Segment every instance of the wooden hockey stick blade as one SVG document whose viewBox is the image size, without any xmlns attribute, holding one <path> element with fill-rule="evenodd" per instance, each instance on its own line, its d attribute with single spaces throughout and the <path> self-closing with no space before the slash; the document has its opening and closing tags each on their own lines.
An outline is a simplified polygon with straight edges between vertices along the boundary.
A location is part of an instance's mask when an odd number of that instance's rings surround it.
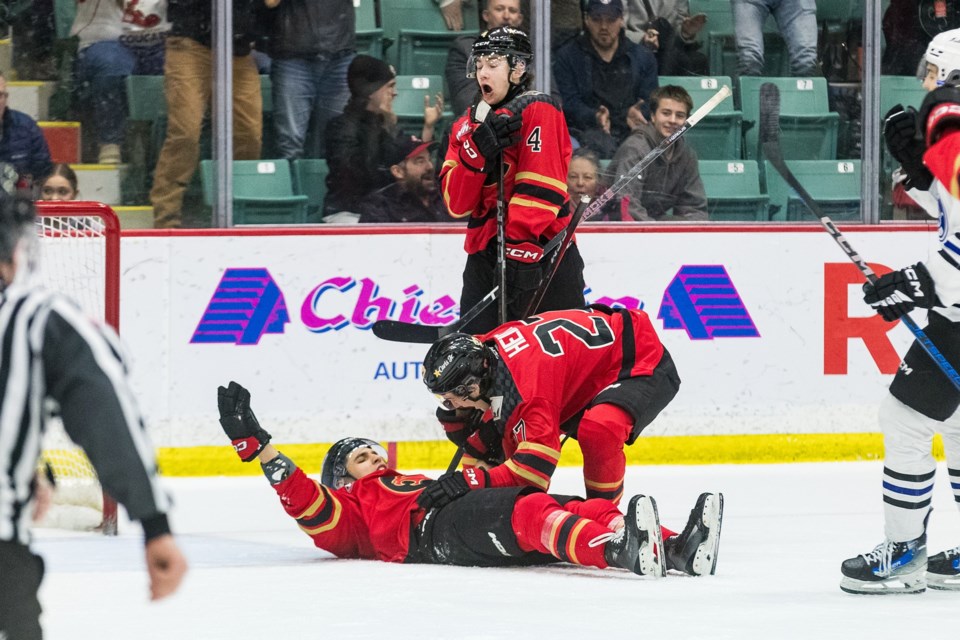
<svg viewBox="0 0 960 640">
<path fill-rule="evenodd" d="M 804 204 L 819 220 L 821 224 L 847 256 L 858 268 L 868 282 L 874 283 L 878 278 L 873 270 L 857 252 L 833 222 L 823 211 L 819 205 L 800 183 L 784 161 L 779 141 L 779 94 L 774 84 L 766 83 L 761 88 L 760 140 L 763 154 L 774 168 L 793 189 Z M 911 332 L 923 349 L 955 387 L 960 391 L 960 375 L 926 334 L 909 315 L 903 315 L 900 319 Z"/>
</svg>

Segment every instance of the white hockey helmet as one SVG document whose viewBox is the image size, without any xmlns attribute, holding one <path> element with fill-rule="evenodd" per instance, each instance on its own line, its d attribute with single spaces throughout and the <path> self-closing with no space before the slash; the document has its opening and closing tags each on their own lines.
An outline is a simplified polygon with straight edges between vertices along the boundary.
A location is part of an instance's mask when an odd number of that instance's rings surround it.
<svg viewBox="0 0 960 640">
<path fill-rule="evenodd" d="M 937 87 L 947 83 L 954 85 L 960 84 L 960 29 L 954 29 L 937 34 L 930 42 L 918 69 L 918 74 L 922 79 L 926 74 L 926 64 L 934 64 L 937 68 Z"/>
</svg>

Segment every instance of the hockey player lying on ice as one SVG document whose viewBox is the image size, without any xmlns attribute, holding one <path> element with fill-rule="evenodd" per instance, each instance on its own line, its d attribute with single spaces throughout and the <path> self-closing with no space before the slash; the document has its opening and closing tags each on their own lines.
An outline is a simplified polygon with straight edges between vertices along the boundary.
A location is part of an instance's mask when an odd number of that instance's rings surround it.
<svg viewBox="0 0 960 640">
<path fill-rule="evenodd" d="M 406 475 L 388 468 L 385 451 L 378 443 L 360 438 L 345 438 L 334 444 L 324 459 L 319 484 L 270 444 L 271 436 L 259 424 L 250 407 L 250 393 L 234 381 L 227 386 L 218 388 L 220 423 L 244 463 L 257 458 L 286 511 L 313 540 L 315 545 L 341 558 L 377 559 L 390 562 L 442 564 L 469 566 L 515 566 L 544 564 L 559 561 L 600 568 L 615 567 L 654 577 L 663 576 L 668 568 L 695 575 L 715 572 L 722 516 L 720 496 L 702 493 L 682 534 L 660 527 L 654 499 L 641 495 L 631 497 L 625 518 L 610 501 L 550 495 L 536 489 L 518 487 L 475 490 L 451 500 L 440 483 L 421 475 Z M 427 510 L 419 505 L 425 499 L 434 505 Z M 670 540 L 664 552 L 663 538 Z"/>
</svg>

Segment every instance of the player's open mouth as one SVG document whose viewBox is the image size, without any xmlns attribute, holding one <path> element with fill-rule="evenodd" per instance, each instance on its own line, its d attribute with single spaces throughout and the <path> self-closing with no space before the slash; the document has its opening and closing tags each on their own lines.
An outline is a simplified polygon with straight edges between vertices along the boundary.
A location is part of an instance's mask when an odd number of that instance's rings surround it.
<svg viewBox="0 0 960 640">
<path fill-rule="evenodd" d="M 483 96 L 488 96 L 492 94 L 493 93 L 493 89 L 491 85 L 487 84 L 482 84 L 480 85 L 481 91 Z"/>
</svg>

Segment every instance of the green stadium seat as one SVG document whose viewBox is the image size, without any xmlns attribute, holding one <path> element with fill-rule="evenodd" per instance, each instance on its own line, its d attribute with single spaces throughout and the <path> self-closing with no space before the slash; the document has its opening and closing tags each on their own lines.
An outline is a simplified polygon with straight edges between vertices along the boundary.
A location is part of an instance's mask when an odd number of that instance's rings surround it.
<svg viewBox="0 0 960 640">
<path fill-rule="evenodd" d="M 399 75 L 396 77 L 397 83 L 397 95 L 393 103 L 393 109 L 401 129 L 419 135 L 423 122 L 424 109 L 423 100 L 425 95 L 430 96 L 432 104 L 436 94 L 443 92 L 443 80 L 441 75 Z M 437 130 L 442 131 L 442 127 L 438 125 Z"/>
<path fill-rule="evenodd" d="M 861 221 L 861 162 L 857 160 L 793 160 L 786 162 L 791 171 L 828 216 L 835 221 Z M 766 190 L 770 197 L 771 219 L 783 221 L 810 221 L 815 219 L 792 189 L 766 160 L 765 174 Z"/>
<path fill-rule="evenodd" d="M 462 12 L 464 24 L 463 31 L 458 32 L 448 30 L 435 0 L 389 0 L 380 4 L 381 22 L 384 32 L 387 59 L 398 68 L 400 74 L 410 74 L 401 67 L 401 46 L 392 46 L 401 42 L 401 37 L 406 35 L 411 47 L 416 42 L 429 49 L 443 49 L 443 41 L 446 40 L 446 48 L 457 37 L 466 33 L 479 32 L 479 16 L 474 4 L 465 5 Z M 435 69 L 426 69 L 433 74 L 442 74 L 446 57 Z M 423 53 L 426 59 L 437 57 L 435 53 Z M 403 63 L 409 66 L 417 63 Z"/>
<path fill-rule="evenodd" d="M 294 190 L 296 194 L 308 196 L 307 213 L 307 222 L 321 222 L 323 217 L 323 206 L 327 189 L 326 178 L 330 171 L 325 159 L 299 159 L 293 161 L 293 174 Z"/>
<path fill-rule="evenodd" d="M 418 74 L 438 74 L 444 71 L 448 54 L 452 41 L 458 37 L 468 35 L 478 36 L 479 31 L 443 32 L 413 31 L 402 30 L 399 35 L 398 66 L 398 73 L 407 75 Z"/>
<path fill-rule="evenodd" d="M 761 192 L 758 163 L 753 160 L 707 160 L 699 162 L 699 171 L 707 195 L 709 219 L 713 221 L 766 221 L 767 217 L 769 197 Z"/>
<path fill-rule="evenodd" d="M 250 160 L 233 162 L 233 194 L 234 210 L 233 223 L 238 224 L 274 224 L 305 223 L 308 196 L 294 194 L 289 164 L 286 159 L 274 160 Z M 213 206 L 214 200 L 215 165 L 213 160 L 202 160 L 201 165 L 201 176 L 204 200 L 208 206 Z"/>
<path fill-rule="evenodd" d="M 742 155 L 742 112 L 734 107 L 734 103 L 732 97 L 725 100 L 700 122 L 683 136 L 695 150 L 700 160 L 709 160 L 741 159 Z M 731 79 L 725 76 L 714 77 L 660 76 L 659 86 L 672 85 L 681 86 L 690 94 L 694 104 L 694 111 L 705 103 L 724 85 L 733 86 Z"/>
<path fill-rule="evenodd" d="M 829 24 L 842 24 L 846 23 L 852 19 L 862 19 L 864 8 L 864 0 L 816 0 L 816 10 L 818 22 L 825 22 Z"/>
<path fill-rule="evenodd" d="M 689 0 L 690 15 L 701 13 L 707 15 L 707 23 L 698 36 L 708 57 L 710 72 L 714 75 L 737 76 L 737 50 L 734 35 L 734 21 L 730 0 Z M 786 53 L 786 47 L 772 16 L 764 23 L 764 74 L 773 76 L 789 74 L 789 63 Z"/>
<path fill-rule="evenodd" d="M 744 123 L 744 152 L 747 159 L 757 159 L 759 152 L 758 127 L 759 115 L 759 95 L 761 85 L 769 81 L 778 86 L 780 94 L 780 124 L 783 155 L 789 159 L 816 160 L 836 159 L 839 121 L 839 114 L 829 110 L 826 78 L 744 77 L 739 78 L 741 105 Z"/>
<path fill-rule="evenodd" d="M 375 0 L 354 0 L 356 37 L 356 46 L 358 53 L 363 53 L 378 58 L 383 58 L 383 29 L 379 28 L 377 24 Z"/>
</svg>

